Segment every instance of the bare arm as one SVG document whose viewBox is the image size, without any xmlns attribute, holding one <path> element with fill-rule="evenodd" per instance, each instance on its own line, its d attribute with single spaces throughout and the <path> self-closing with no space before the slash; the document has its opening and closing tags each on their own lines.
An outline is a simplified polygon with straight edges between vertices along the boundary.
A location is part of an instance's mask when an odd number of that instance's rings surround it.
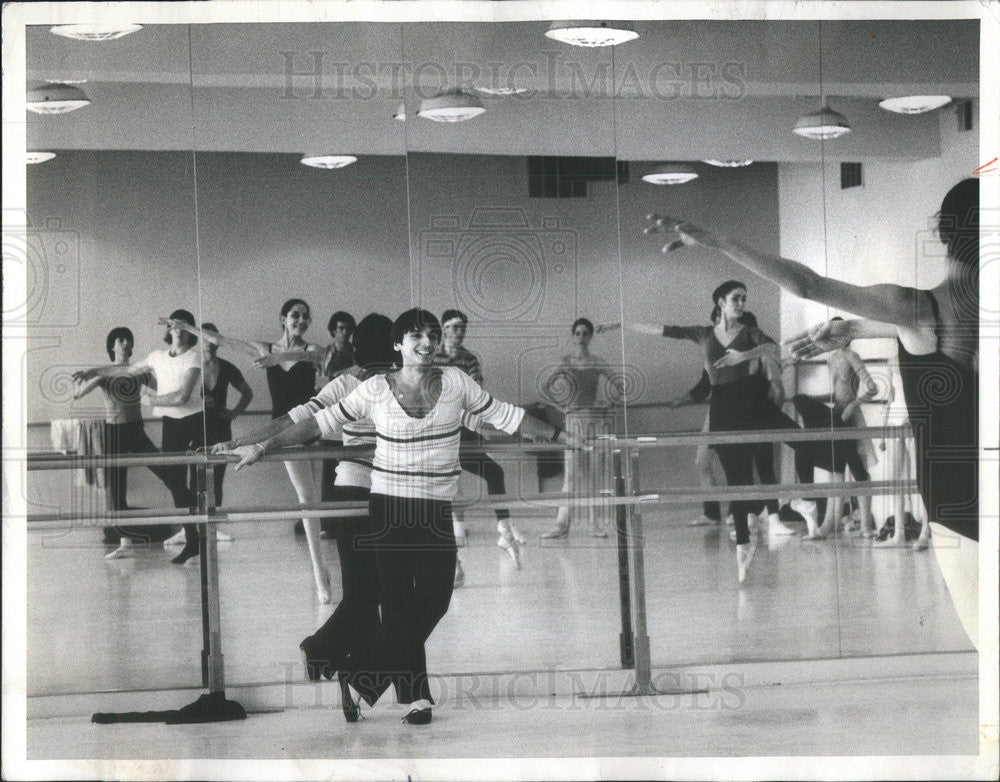
<svg viewBox="0 0 1000 782">
<path fill-rule="evenodd" d="M 265 352 L 257 354 L 253 363 L 255 367 L 264 368 L 284 362 L 293 362 L 304 361 L 312 363 L 318 370 L 322 370 L 323 355 L 317 351 L 305 349 L 296 349 L 294 350 L 284 350 L 277 352 Z M 339 373 L 335 373 L 334 377 Z"/>
<path fill-rule="evenodd" d="M 82 398 L 98 387 L 103 385 L 105 378 L 99 375 L 95 375 L 86 379 L 81 379 L 74 382 L 73 398 L 74 400 Z"/>
<path fill-rule="evenodd" d="M 230 410 L 224 412 L 224 416 L 225 420 L 232 421 L 246 410 L 253 398 L 253 392 L 249 385 L 244 381 L 233 386 L 241 396 L 238 403 Z"/>
<path fill-rule="evenodd" d="M 293 425 L 293 421 L 287 413 L 248 434 L 230 441 L 216 444 L 210 448 L 210 453 L 220 453 L 243 446 L 257 444 L 274 436 Z"/>
<path fill-rule="evenodd" d="M 734 262 L 770 281 L 798 297 L 815 301 L 874 320 L 912 328 L 933 323 L 930 306 L 925 293 L 913 288 L 887 284 L 860 286 L 823 276 L 801 263 L 775 255 L 762 252 L 689 223 L 654 215 L 651 233 L 662 232 L 676 234 L 681 245 L 698 245 L 719 251 Z M 918 319 L 918 304 L 923 306 L 926 323 Z M 675 247 L 677 241 L 667 247 Z"/>
<path fill-rule="evenodd" d="M 310 441 L 320 436 L 320 426 L 313 415 L 302 421 L 287 427 L 269 437 L 249 445 L 237 446 L 220 450 L 224 453 L 235 453 L 242 458 L 235 468 L 236 471 L 256 462 L 267 452 L 280 448 Z"/>
<path fill-rule="evenodd" d="M 580 448 L 584 446 L 584 441 L 580 437 L 557 426 L 543 422 L 532 416 L 525 414 L 518 429 L 519 433 L 535 441 L 559 443 L 574 448 Z"/>
<path fill-rule="evenodd" d="M 865 402 L 874 397 L 877 392 L 877 387 L 862 359 L 853 350 L 845 350 L 845 357 L 858 379 L 859 383 L 857 396 L 841 411 L 841 420 L 846 423 L 857 409 Z"/>
<path fill-rule="evenodd" d="M 229 349 L 237 350 L 256 358 L 257 357 L 269 353 L 270 348 L 268 343 L 244 340 L 225 336 L 215 331 L 205 330 L 182 321 L 165 318 L 159 318 L 159 324 L 171 327 L 175 327 L 199 337 L 207 342 Z"/>
<path fill-rule="evenodd" d="M 721 368 L 735 365 L 760 358 L 768 358 L 780 364 L 780 348 L 775 343 L 763 343 L 746 351 L 740 351 L 727 349 L 726 354 L 714 363 L 714 368 Z"/>
<path fill-rule="evenodd" d="M 869 320 L 832 320 L 817 325 L 787 339 L 784 344 L 789 346 L 795 359 L 808 359 L 830 351 L 846 347 L 854 339 L 885 338 L 895 338 L 899 334 L 896 325 Z"/>
</svg>

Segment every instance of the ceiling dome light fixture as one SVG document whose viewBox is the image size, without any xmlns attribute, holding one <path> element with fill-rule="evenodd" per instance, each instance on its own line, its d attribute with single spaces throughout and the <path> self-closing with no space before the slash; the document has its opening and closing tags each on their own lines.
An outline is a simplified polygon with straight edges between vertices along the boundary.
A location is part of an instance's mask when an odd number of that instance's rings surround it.
<svg viewBox="0 0 1000 782">
<path fill-rule="evenodd" d="M 26 109 L 39 114 L 57 114 L 66 113 L 90 105 L 91 102 L 80 88 L 72 84 L 60 83 L 46 83 L 30 87 L 27 92 Z"/>
<path fill-rule="evenodd" d="M 456 122 L 465 121 L 485 113 L 486 109 L 477 96 L 459 89 L 451 89 L 439 93 L 431 98 L 422 100 L 416 116 L 438 122 Z"/>
<path fill-rule="evenodd" d="M 300 160 L 301 164 L 311 167 L 329 170 L 343 168 L 356 162 L 358 158 L 352 155 L 320 155 L 306 154 Z"/>
<path fill-rule="evenodd" d="M 755 161 L 751 159 L 741 160 L 729 160 L 707 159 L 702 161 L 703 162 L 710 165 L 723 168 L 736 168 L 748 166 L 752 164 Z"/>
<path fill-rule="evenodd" d="M 501 86 L 476 86 L 475 89 L 480 92 L 485 94 L 497 96 L 506 96 L 526 93 L 528 89 L 523 87 Z"/>
<path fill-rule="evenodd" d="M 812 139 L 823 140 L 834 139 L 851 132 L 851 128 L 845 116 L 831 109 L 825 102 L 819 111 L 803 115 L 797 121 L 793 132 L 801 136 Z"/>
<path fill-rule="evenodd" d="M 33 152 L 29 150 L 26 154 L 26 163 L 30 165 L 43 163 L 56 157 L 56 153 L 51 152 L 37 151 Z"/>
<path fill-rule="evenodd" d="M 117 39 L 142 29 L 142 25 L 134 24 L 71 24 L 54 26 L 50 28 L 50 32 L 57 35 L 77 40 L 88 41 L 104 41 Z"/>
<path fill-rule="evenodd" d="M 586 47 L 597 47 L 612 46 L 639 38 L 638 34 L 631 24 L 622 22 L 612 22 L 593 20 L 584 20 L 564 21 L 552 21 L 545 36 L 563 43 Z"/>
<path fill-rule="evenodd" d="M 903 96 L 882 100 L 879 104 L 880 108 L 892 112 L 902 114 L 918 114 L 928 112 L 946 105 L 951 102 L 951 97 L 943 95 L 914 95 L 912 96 Z"/>
<path fill-rule="evenodd" d="M 683 184 L 698 178 L 698 173 L 692 166 L 684 164 L 676 164 L 664 163 L 656 166 L 648 173 L 642 177 L 643 181 L 657 185 L 672 185 Z"/>
<path fill-rule="evenodd" d="M 406 115 L 405 102 L 401 102 L 397 110 L 391 117 L 395 120 L 402 121 L 406 121 Z"/>
</svg>

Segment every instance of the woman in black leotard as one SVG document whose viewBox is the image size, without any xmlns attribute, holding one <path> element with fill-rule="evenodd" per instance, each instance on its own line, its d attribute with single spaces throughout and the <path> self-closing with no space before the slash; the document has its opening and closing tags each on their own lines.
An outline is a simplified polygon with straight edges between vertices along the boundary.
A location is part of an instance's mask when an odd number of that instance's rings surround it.
<svg viewBox="0 0 1000 782">
<path fill-rule="evenodd" d="M 276 342 L 246 341 L 203 330 L 197 331 L 208 342 L 239 349 L 254 356 L 254 366 L 266 368 L 272 401 L 272 418 L 279 419 L 293 408 L 306 402 L 313 396 L 318 366 L 324 357 L 322 347 L 306 342 L 303 336 L 311 321 L 310 308 L 303 299 L 290 299 L 284 303 L 280 311 L 280 321 L 283 331 L 282 337 Z M 330 603 L 330 575 L 322 560 L 320 549 L 320 519 L 303 519 L 316 589 L 317 599 L 320 603 Z M 311 460 L 291 460 L 283 462 L 301 504 L 310 504 L 316 501 L 315 462 Z"/>
<path fill-rule="evenodd" d="M 946 528 L 959 536 L 959 545 L 935 546 L 935 552 L 959 615 L 974 644 L 978 644 L 977 578 L 979 517 L 977 480 L 978 466 L 979 180 L 967 178 L 953 187 L 943 199 L 937 222 L 938 235 L 947 249 L 947 272 L 944 280 L 931 290 L 888 284 L 861 286 L 824 277 L 801 263 L 755 250 L 687 223 L 655 215 L 652 231 L 674 231 L 680 238 L 666 247 L 697 244 L 718 250 L 732 260 L 798 296 L 862 316 L 866 320 L 830 321 L 790 340 L 797 357 L 808 357 L 844 346 L 851 338 L 896 338 L 900 373 L 916 447 L 919 488 L 933 527 Z"/>
</svg>

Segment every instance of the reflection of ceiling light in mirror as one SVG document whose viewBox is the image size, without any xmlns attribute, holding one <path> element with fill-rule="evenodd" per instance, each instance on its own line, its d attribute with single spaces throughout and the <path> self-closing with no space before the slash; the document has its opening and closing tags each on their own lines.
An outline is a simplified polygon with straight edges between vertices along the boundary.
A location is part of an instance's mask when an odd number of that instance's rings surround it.
<svg viewBox="0 0 1000 782">
<path fill-rule="evenodd" d="M 300 162 L 304 165 L 316 168 L 325 169 L 337 169 L 345 167 L 357 161 L 358 157 L 351 155 L 316 155 L 308 154 L 303 156 Z"/>
<path fill-rule="evenodd" d="M 549 30 L 545 33 L 546 37 L 568 44 L 586 47 L 595 47 L 612 46 L 638 38 L 638 34 L 629 23 L 588 20 L 576 20 L 574 21 L 555 21 L 551 23 Z"/>
<path fill-rule="evenodd" d="M 693 167 L 685 164 L 659 164 L 642 177 L 643 181 L 658 185 L 671 185 L 682 184 L 694 180 L 699 176 Z"/>
<path fill-rule="evenodd" d="M 486 111 L 478 97 L 462 90 L 447 90 L 421 102 L 417 116 L 423 118 L 439 122 L 458 122 L 467 120 L 482 114 Z"/>
<path fill-rule="evenodd" d="M 753 163 L 754 161 L 750 159 L 744 160 L 727 160 L 708 159 L 701 161 L 707 164 L 718 167 L 731 168 L 745 167 Z"/>
<path fill-rule="evenodd" d="M 396 112 L 392 115 L 393 119 L 401 121 L 405 121 L 406 117 L 405 102 L 401 102 Z"/>
<path fill-rule="evenodd" d="M 26 107 L 30 111 L 41 114 L 59 114 L 69 112 L 89 105 L 91 102 L 80 88 L 71 84 L 61 83 L 46 83 L 28 88 Z"/>
<path fill-rule="evenodd" d="M 821 140 L 834 139 L 851 132 L 851 128 L 846 118 L 838 112 L 832 110 L 825 102 L 819 111 L 803 115 L 797 121 L 793 132 L 807 138 Z"/>
<path fill-rule="evenodd" d="M 50 152 L 37 151 L 35 152 L 30 151 L 26 153 L 26 163 L 30 165 L 42 163 L 52 159 L 56 157 L 56 153 Z"/>
<path fill-rule="evenodd" d="M 476 86 L 476 90 L 482 93 L 492 95 L 503 96 L 527 93 L 527 88 L 511 87 Z"/>
<path fill-rule="evenodd" d="M 50 84 L 61 84 L 78 85 L 87 83 L 88 79 L 44 79 L 45 83 Z"/>
<path fill-rule="evenodd" d="M 911 96 L 903 96 L 882 100 L 879 104 L 880 108 L 896 113 L 905 114 L 919 114 L 939 108 L 951 102 L 951 97 L 943 95 L 915 95 Z"/>
<path fill-rule="evenodd" d="M 57 35 L 73 39 L 85 41 L 105 41 L 119 38 L 142 29 L 142 25 L 134 24 L 74 24 L 70 25 L 60 25 L 51 27 L 50 32 Z"/>
</svg>

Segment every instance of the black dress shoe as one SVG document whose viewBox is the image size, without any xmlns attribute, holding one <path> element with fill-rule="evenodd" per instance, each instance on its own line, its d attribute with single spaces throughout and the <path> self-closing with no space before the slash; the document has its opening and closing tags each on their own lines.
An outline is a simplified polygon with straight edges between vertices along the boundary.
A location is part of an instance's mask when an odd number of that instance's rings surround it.
<svg viewBox="0 0 1000 782">
<path fill-rule="evenodd" d="M 413 709 L 406 715 L 402 719 L 403 722 L 414 725 L 424 725 L 429 724 L 432 720 L 432 710 L 430 707 L 421 709 Z"/>
<path fill-rule="evenodd" d="M 342 709 L 345 719 L 348 723 L 356 723 L 361 717 L 359 704 L 355 702 L 349 688 L 348 675 L 343 672 L 338 672 L 338 680 L 341 692 Z"/>
<path fill-rule="evenodd" d="M 302 641 L 299 646 L 308 679 L 312 682 L 319 682 L 321 677 L 325 677 L 328 681 L 332 679 L 335 671 L 331 669 L 330 662 L 319 658 L 310 647 L 310 637 Z"/>
</svg>

